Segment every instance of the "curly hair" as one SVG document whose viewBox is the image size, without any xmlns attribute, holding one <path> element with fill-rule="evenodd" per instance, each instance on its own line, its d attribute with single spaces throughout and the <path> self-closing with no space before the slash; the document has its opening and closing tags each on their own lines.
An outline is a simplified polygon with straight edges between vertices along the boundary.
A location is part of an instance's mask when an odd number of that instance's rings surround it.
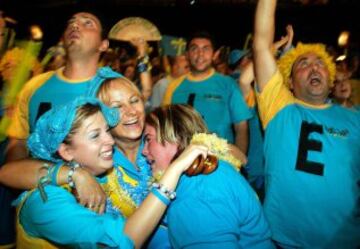
<svg viewBox="0 0 360 249">
<path fill-rule="evenodd" d="M 298 43 L 296 47 L 290 50 L 278 60 L 278 67 L 285 80 L 284 79 L 284 83 L 288 86 L 288 80 L 291 76 L 293 66 L 298 57 L 304 54 L 309 53 L 314 53 L 322 59 L 326 65 L 329 72 L 329 85 L 331 88 L 334 84 L 336 69 L 335 63 L 333 62 L 333 58 L 329 55 L 324 44 L 308 44 Z"/>
</svg>

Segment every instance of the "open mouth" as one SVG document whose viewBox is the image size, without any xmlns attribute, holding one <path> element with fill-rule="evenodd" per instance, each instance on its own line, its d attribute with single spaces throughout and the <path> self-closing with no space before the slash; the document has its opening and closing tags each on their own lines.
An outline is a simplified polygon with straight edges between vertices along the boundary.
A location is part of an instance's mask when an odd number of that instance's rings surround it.
<svg viewBox="0 0 360 249">
<path fill-rule="evenodd" d="M 73 32 L 72 30 L 68 36 L 68 39 L 71 40 L 78 39 L 80 37 L 79 32 L 74 30 Z"/>
<path fill-rule="evenodd" d="M 100 154 L 102 159 L 107 160 L 112 160 L 113 156 L 113 150 L 110 150 L 103 152 Z"/>
<path fill-rule="evenodd" d="M 133 119 L 135 120 L 131 120 L 123 123 L 124 126 L 128 126 L 135 125 L 139 123 L 138 120 L 139 119 Z"/>
<path fill-rule="evenodd" d="M 310 75 L 310 85 L 315 86 L 319 85 L 320 83 L 321 85 L 321 79 L 320 75 L 316 73 L 317 74 L 313 73 L 315 74 Z"/>
</svg>

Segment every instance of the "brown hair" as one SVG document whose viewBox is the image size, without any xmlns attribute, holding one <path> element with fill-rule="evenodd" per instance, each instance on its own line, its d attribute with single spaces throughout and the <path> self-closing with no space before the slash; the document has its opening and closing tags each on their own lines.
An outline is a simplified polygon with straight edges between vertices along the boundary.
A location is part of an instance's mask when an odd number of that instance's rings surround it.
<svg viewBox="0 0 360 249">
<path fill-rule="evenodd" d="M 207 127 L 199 113 L 189 105 L 182 105 L 178 104 L 176 105 L 170 105 L 157 108 L 146 116 L 146 124 L 147 124 L 155 128 L 157 135 L 156 140 L 164 145 L 166 142 L 179 144 L 179 151 L 181 151 L 188 146 L 191 140 L 193 135 L 197 133 L 207 133 L 208 131 Z"/>
</svg>

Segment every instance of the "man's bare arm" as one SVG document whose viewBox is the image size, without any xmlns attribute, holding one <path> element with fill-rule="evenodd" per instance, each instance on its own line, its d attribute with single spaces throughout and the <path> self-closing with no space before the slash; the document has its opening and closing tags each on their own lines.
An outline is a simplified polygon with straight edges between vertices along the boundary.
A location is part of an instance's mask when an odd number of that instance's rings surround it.
<svg viewBox="0 0 360 249">
<path fill-rule="evenodd" d="M 258 89 L 261 92 L 264 88 L 266 84 L 270 79 L 275 72 L 277 67 L 275 59 L 272 52 L 272 45 L 274 37 L 275 23 L 275 16 L 276 0 L 259 0 L 257 5 L 255 17 L 254 38 L 253 47 L 255 71 L 255 76 Z"/>
</svg>

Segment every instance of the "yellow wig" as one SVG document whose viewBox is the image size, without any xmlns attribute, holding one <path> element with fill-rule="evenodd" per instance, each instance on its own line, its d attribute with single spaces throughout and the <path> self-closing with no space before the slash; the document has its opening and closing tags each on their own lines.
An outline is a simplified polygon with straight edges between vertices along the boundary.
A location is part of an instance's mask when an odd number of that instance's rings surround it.
<svg viewBox="0 0 360 249">
<path fill-rule="evenodd" d="M 329 72 L 329 85 L 331 88 L 334 84 L 335 75 L 336 71 L 336 67 L 332 57 L 326 52 L 325 45 L 321 44 L 308 44 L 298 43 L 297 46 L 289 51 L 278 60 L 278 66 L 280 71 L 284 78 L 284 82 L 288 87 L 288 80 L 290 77 L 293 65 L 299 56 L 309 53 L 314 53 L 322 59 L 326 65 Z"/>
</svg>

